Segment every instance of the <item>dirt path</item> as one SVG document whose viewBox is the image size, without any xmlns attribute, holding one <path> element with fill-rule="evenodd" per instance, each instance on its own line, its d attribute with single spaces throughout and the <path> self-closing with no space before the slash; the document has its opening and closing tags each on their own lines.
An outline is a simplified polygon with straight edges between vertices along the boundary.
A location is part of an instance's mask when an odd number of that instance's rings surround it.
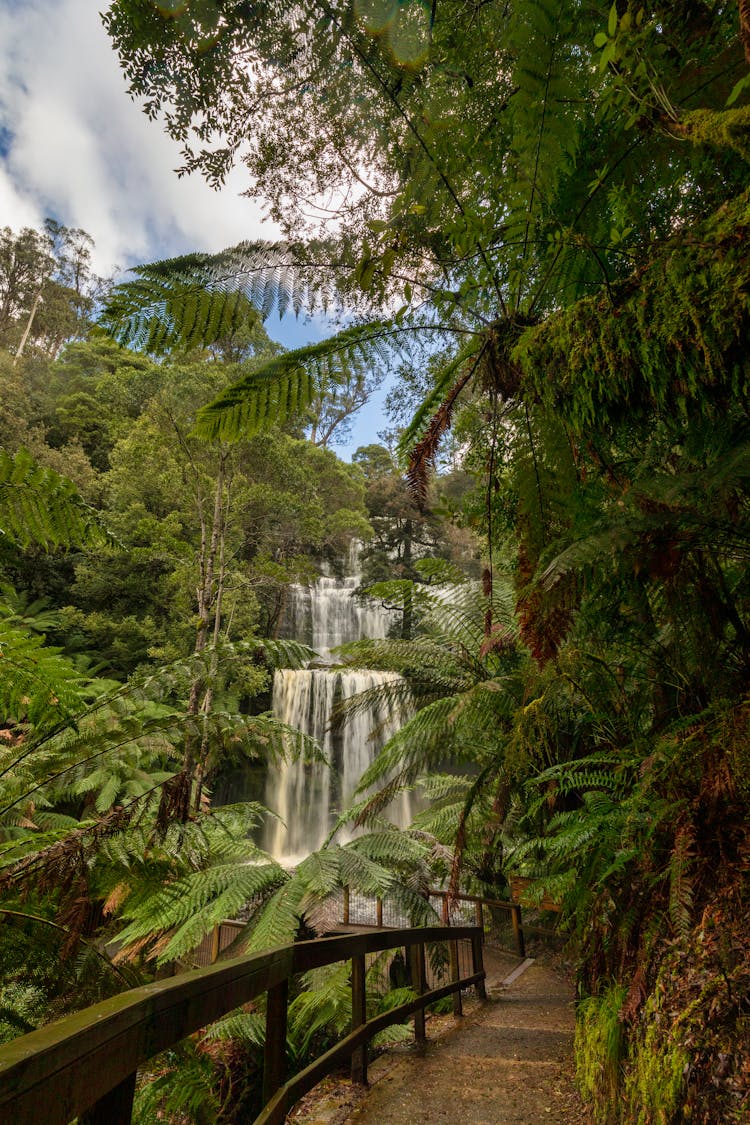
<svg viewBox="0 0 750 1125">
<path fill-rule="evenodd" d="M 541 1122 L 569 1125 L 585 1125 L 589 1120 L 572 1083 L 573 996 L 570 984 L 551 967 L 535 961 L 505 987 L 501 983 L 518 965 L 519 960 L 489 951 L 486 956 L 489 1002 L 467 1004 L 463 1018 L 441 1017 L 427 1022 L 428 1045 L 389 1052 L 370 1066 L 370 1089 L 364 1093 L 341 1081 L 301 1104 L 287 1120 L 297 1125 L 536 1125 Z"/>
</svg>

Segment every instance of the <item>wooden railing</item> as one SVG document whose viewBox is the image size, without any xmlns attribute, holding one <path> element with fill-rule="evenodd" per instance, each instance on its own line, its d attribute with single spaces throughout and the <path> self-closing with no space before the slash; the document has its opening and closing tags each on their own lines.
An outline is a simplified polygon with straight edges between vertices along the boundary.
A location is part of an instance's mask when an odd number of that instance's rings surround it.
<svg viewBox="0 0 750 1125">
<path fill-rule="evenodd" d="M 525 942 L 522 918 L 522 908 L 518 901 L 501 900 L 466 894 L 452 894 L 446 890 L 430 889 L 428 897 L 440 900 L 440 910 L 442 923 L 446 926 L 451 926 L 451 909 L 454 904 L 469 903 L 474 905 L 475 924 L 484 930 L 484 909 L 501 910 L 510 914 L 514 940 L 517 952 L 520 957 L 525 957 Z M 356 912 L 352 910 L 352 901 L 349 889 L 346 885 L 343 890 L 342 920 L 344 925 L 356 924 Z M 374 900 L 375 906 L 375 924 L 378 928 L 383 927 L 384 919 L 383 899 L 377 896 Z M 366 900 L 372 910 L 373 898 Z"/>
<path fill-rule="evenodd" d="M 445 925 L 450 925 L 450 907 L 453 902 L 465 902 L 474 904 L 475 920 L 477 926 L 484 928 L 484 912 L 485 908 L 504 911 L 510 913 L 516 950 L 520 957 L 525 958 L 525 941 L 522 922 L 521 907 L 518 902 L 488 898 L 466 894 L 452 895 L 443 890 L 430 890 L 430 896 L 442 899 L 441 910 L 442 920 Z"/>
<path fill-rule="evenodd" d="M 420 929 L 370 930 L 360 934 L 325 938 L 277 948 L 266 953 L 239 958 L 128 991 L 15 1040 L 0 1049 L 0 1120 L 15 1125 L 67 1125 L 78 1116 L 81 1125 L 130 1125 L 137 1068 L 147 1060 L 243 1004 L 267 993 L 266 1034 L 264 1054 L 264 1108 L 254 1125 L 280 1125 L 293 1104 L 342 1061 L 351 1057 L 353 1081 L 364 1083 L 367 1079 L 366 1042 L 379 1031 L 414 1014 L 416 1040 L 425 1038 L 425 1006 L 472 985 L 485 998 L 481 929 L 474 927 L 427 927 Z M 352 1025 L 351 1033 L 300 1073 L 285 1081 L 287 1004 L 290 979 L 297 973 L 351 959 Z M 367 1020 L 366 1014 L 365 955 L 398 948 L 408 949 L 414 1000 Z M 426 989 L 425 945 L 447 942 L 452 979 L 440 987 Z M 471 942 L 472 972 L 461 979 L 459 975 L 458 941 Z"/>
</svg>

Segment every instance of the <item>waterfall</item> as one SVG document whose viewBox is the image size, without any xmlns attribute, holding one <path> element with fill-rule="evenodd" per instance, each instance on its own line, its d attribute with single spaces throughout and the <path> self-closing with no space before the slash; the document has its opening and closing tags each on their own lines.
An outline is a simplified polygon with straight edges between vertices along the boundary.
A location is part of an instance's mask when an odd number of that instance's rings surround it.
<svg viewBox="0 0 750 1125">
<path fill-rule="evenodd" d="M 401 681 L 395 673 L 361 670 L 353 671 L 314 666 L 303 670 L 278 670 L 274 677 L 272 707 L 277 718 L 313 737 L 322 745 L 333 769 L 321 763 L 284 762 L 270 767 L 266 785 L 265 804 L 281 818 L 268 823 L 263 846 L 285 865 L 292 865 L 323 844 L 339 811 L 348 805 L 362 775 L 382 747 L 408 717 L 408 705 L 386 695 L 342 722 L 332 723 L 333 709 L 364 691 Z M 377 604 L 353 597 L 360 580 L 357 575 L 339 579 L 324 575 L 311 586 L 291 587 L 286 632 L 314 648 L 323 664 L 331 662 L 331 650 L 341 644 L 365 637 L 375 639 L 385 638 L 395 615 Z M 391 805 L 390 819 L 403 828 L 411 819 L 410 795 L 404 795 Z M 351 832 L 340 832 L 336 839 L 343 843 L 351 838 Z"/>
</svg>

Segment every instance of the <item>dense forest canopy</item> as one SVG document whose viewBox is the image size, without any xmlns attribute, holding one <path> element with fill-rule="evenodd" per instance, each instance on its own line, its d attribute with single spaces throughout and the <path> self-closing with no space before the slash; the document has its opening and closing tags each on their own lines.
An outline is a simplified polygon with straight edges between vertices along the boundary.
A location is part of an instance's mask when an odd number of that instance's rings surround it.
<svg viewBox="0 0 750 1125">
<path fill-rule="evenodd" d="M 37 992 L 7 1005 L 17 1023 L 39 1019 L 39 996 L 71 1001 L 73 970 L 58 989 L 49 982 L 65 951 L 117 931 L 129 961 L 182 957 L 207 927 L 248 900 L 269 902 L 247 925 L 248 949 L 293 936 L 310 904 L 344 881 L 396 895 L 417 921 L 426 917 L 418 889 L 430 875 L 502 895 L 513 871 L 560 898 L 579 964 L 578 1076 L 601 1121 L 742 1121 L 748 1105 L 748 675 L 750 671 L 749 444 L 750 15 L 746 2 L 636 3 L 319 0 L 295 6 L 239 0 L 115 0 L 103 17 L 133 94 L 184 147 L 184 168 L 219 184 L 239 161 L 285 237 L 145 266 L 107 296 L 96 331 L 67 320 L 62 336 L 37 317 L 45 285 L 61 286 L 70 309 L 86 316 L 69 263 L 86 260 L 84 236 L 3 235 L 6 453 L 0 467 L 5 526 L 6 644 L 17 671 L 5 690 L 7 745 L 3 886 L 12 910 L 65 930 L 66 941 L 35 953 Z M 224 754 L 280 755 L 289 741 L 259 709 L 273 665 L 310 655 L 273 639 L 287 583 L 313 574 L 315 556 L 337 554 L 352 536 L 367 539 L 371 593 L 401 610 L 398 636 L 349 647 L 342 660 L 403 673 L 417 708 L 362 780 L 381 787 L 355 810 L 367 832 L 346 848 L 331 847 L 290 875 L 260 856 L 246 836 L 258 808 L 213 809 L 210 785 Z M 389 402 L 409 494 L 387 448 L 366 447 L 345 467 L 325 447 L 327 426 L 346 418 L 389 364 L 399 375 Z M 343 326 L 329 340 L 287 353 L 271 345 L 262 323 L 286 309 L 339 311 Z M 408 833 L 388 831 L 380 814 L 397 787 L 419 781 L 433 800 Z M 126 684 L 92 687 L 74 662 L 76 636 L 96 667 Z M 470 531 L 483 537 L 481 590 L 465 579 L 476 567 Z M 435 483 L 429 467 L 449 455 L 456 470 Z M 18 496 L 34 514 L 33 534 L 22 535 Z M 39 597 L 51 598 L 52 618 L 34 629 Z M 35 661 L 50 689 L 31 688 Z M 117 987 L 102 969 L 91 988 Z M 32 264 L 11 283 L 13 261 Z"/>
</svg>

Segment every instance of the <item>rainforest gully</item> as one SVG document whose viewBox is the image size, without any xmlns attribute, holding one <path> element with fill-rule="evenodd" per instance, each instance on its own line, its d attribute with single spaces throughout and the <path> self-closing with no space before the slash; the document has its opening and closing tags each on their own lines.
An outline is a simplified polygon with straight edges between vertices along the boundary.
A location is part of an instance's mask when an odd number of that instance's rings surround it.
<svg viewBox="0 0 750 1125">
<path fill-rule="evenodd" d="M 233 0 L 113 0 L 101 17 L 130 95 L 178 144 L 183 171 L 219 187 L 238 168 L 275 225 L 273 238 L 141 264 L 113 282 L 94 272 L 92 233 L 58 223 L 0 232 L 0 1037 L 5 1043 L 109 996 L 188 970 L 218 923 L 236 918 L 235 957 L 313 936 L 342 889 L 385 902 L 414 927 L 436 924 L 429 886 L 507 901 L 513 876 L 529 879 L 528 901 L 560 904 L 558 938 L 575 975 L 577 1083 L 591 1121 L 627 1125 L 744 1123 L 750 1116 L 750 246 L 750 7 L 746 0 L 586 3 L 575 0 L 325 0 L 294 5 Z M 251 1121 L 262 1107 L 263 1007 L 246 1005 L 152 1061 L 138 1076 L 132 1120 L 142 1125 Z M 353 1018 L 346 967 L 310 971 L 294 982 L 286 1051 L 298 1070 L 335 1042 Z M 273 339 L 279 316 L 326 316 L 326 339 L 289 350 Z M 371 411 L 379 437 L 342 459 L 355 412 Z M 387 1009 L 390 986 L 381 964 L 367 977 L 370 1010 Z"/>
</svg>

